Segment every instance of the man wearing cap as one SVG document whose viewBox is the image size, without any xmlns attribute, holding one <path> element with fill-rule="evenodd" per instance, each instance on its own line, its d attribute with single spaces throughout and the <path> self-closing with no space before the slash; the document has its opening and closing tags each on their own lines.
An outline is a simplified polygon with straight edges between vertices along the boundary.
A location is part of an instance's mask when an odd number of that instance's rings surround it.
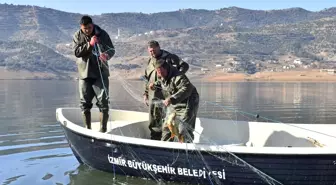
<svg viewBox="0 0 336 185">
<path fill-rule="evenodd" d="M 166 106 L 170 106 L 170 104 L 181 122 L 180 123 L 178 128 L 179 132 L 187 143 L 191 143 L 194 138 L 193 131 L 195 127 L 196 118 L 199 105 L 199 95 L 196 88 L 189 80 L 185 74 L 180 72 L 162 59 L 153 59 L 154 66 L 158 76 L 158 83 L 162 91 L 164 99 L 163 104 Z M 170 138 L 170 131 L 166 129 L 167 130 L 163 130 L 162 136 L 162 140 L 166 140 Z M 153 90 L 154 88 L 153 84 L 151 84 L 149 89 Z"/>
<path fill-rule="evenodd" d="M 151 139 L 160 140 L 162 133 L 161 128 L 162 120 L 164 116 L 162 113 L 163 109 L 157 104 L 155 104 L 155 100 L 163 100 L 163 96 L 161 90 L 157 88 L 153 90 L 149 91 L 149 85 L 155 83 L 158 79 L 154 66 L 153 59 L 161 59 L 174 67 L 179 71 L 184 74 L 188 71 L 189 67 L 188 63 L 185 62 L 176 55 L 169 52 L 160 48 L 159 42 L 152 40 L 148 42 L 148 51 L 150 55 L 144 77 L 145 77 L 147 82 L 145 84 L 144 101 L 147 106 L 149 106 L 149 129 L 151 133 Z"/>
</svg>

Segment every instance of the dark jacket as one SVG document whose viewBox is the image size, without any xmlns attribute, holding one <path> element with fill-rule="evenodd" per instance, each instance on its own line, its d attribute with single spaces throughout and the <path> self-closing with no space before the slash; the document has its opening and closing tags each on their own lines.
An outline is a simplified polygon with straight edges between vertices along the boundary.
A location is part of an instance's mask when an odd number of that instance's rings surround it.
<svg viewBox="0 0 336 185">
<path fill-rule="evenodd" d="M 198 102 L 199 96 L 199 95 L 196 88 L 190 81 L 185 74 L 177 70 L 176 68 L 170 67 L 168 70 L 168 75 L 165 79 L 161 79 L 159 78 L 158 84 L 160 84 L 162 89 L 163 95 L 165 99 L 169 97 L 171 99 L 171 103 L 175 109 L 180 110 L 182 111 L 186 109 L 188 105 L 188 103 L 193 103 Z"/>
<path fill-rule="evenodd" d="M 90 43 L 91 37 L 94 35 L 98 36 L 99 40 L 99 46 L 102 52 L 106 52 L 109 56 L 109 59 L 113 57 L 115 53 L 114 46 L 107 32 L 96 25 L 94 25 L 94 30 L 92 36 L 87 36 L 80 30 L 76 31 L 73 37 L 73 42 L 74 46 L 73 47 L 75 56 L 81 59 L 77 61 L 77 65 L 80 79 L 91 78 L 100 78 L 100 74 L 98 66 L 97 56 L 93 54 L 94 47 L 90 46 L 89 41 Z M 108 77 L 109 75 L 108 63 L 106 61 L 105 65 L 101 65 L 102 73 L 103 77 Z"/>
<path fill-rule="evenodd" d="M 169 64 L 174 67 L 179 71 L 184 74 L 188 71 L 189 67 L 189 64 L 185 62 L 176 55 L 164 50 L 160 50 L 162 51 L 160 56 L 156 57 L 156 59 L 163 59 Z M 150 82 L 155 83 L 158 79 L 154 66 L 152 58 L 151 57 L 148 61 L 147 66 L 144 77 L 146 78 L 147 82 L 146 84 L 145 82 L 145 90 L 144 95 L 146 95 L 152 98 L 152 97 L 156 97 L 161 95 L 161 92 L 157 92 L 160 90 L 151 91 L 148 91 L 148 86 Z"/>
</svg>

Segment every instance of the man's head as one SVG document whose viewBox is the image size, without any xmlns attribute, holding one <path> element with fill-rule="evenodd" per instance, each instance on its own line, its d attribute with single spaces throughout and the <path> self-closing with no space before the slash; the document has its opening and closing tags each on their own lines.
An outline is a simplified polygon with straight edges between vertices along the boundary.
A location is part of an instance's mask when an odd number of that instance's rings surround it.
<svg viewBox="0 0 336 185">
<path fill-rule="evenodd" d="M 148 51 L 150 55 L 151 56 L 155 58 L 156 57 L 160 55 L 161 53 L 161 51 L 160 46 L 158 42 L 154 40 L 152 40 L 148 42 Z"/>
<path fill-rule="evenodd" d="M 166 78 L 168 75 L 169 64 L 162 59 L 155 59 L 154 57 L 153 61 L 154 59 L 154 66 L 156 70 L 157 74 L 160 78 Z"/>
<path fill-rule="evenodd" d="M 94 27 L 93 22 L 91 18 L 91 17 L 85 15 L 85 16 L 82 17 L 80 21 L 81 30 L 85 33 L 84 34 L 88 35 L 88 36 L 92 34 L 93 32 Z"/>
</svg>

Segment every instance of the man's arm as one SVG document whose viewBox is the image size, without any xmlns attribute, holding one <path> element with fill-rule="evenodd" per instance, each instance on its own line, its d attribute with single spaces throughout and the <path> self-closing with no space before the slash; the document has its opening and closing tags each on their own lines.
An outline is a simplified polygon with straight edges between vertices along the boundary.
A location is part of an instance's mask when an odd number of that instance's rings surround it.
<svg viewBox="0 0 336 185">
<path fill-rule="evenodd" d="M 148 84 L 149 81 L 149 78 L 147 72 L 147 70 L 145 70 L 145 75 L 143 76 L 145 79 L 144 90 L 144 94 L 142 95 L 147 96 L 148 96 L 148 91 L 149 87 L 148 89 L 149 82 Z"/>
<path fill-rule="evenodd" d="M 172 54 L 171 58 L 173 66 L 174 64 L 177 65 L 177 69 L 184 74 L 188 71 L 189 67 L 189 64 L 181 59 L 181 58 L 174 54 Z"/>
<path fill-rule="evenodd" d="M 83 43 L 79 43 L 79 34 L 78 32 L 74 34 L 73 39 L 73 47 L 75 56 L 78 58 L 88 55 L 92 50 L 93 48 L 90 44 L 89 42 Z"/>
<path fill-rule="evenodd" d="M 194 88 L 194 87 L 190 82 L 188 78 L 183 74 L 183 75 L 178 76 L 173 83 L 177 84 L 175 85 L 178 90 L 177 92 L 170 97 L 172 104 L 174 104 L 178 103 L 182 101 L 190 96 Z"/>
<path fill-rule="evenodd" d="M 145 81 L 144 92 L 143 96 L 144 95 L 148 96 L 148 94 L 149 86 L 148 88 L 149 82 L 149 78 L 148 69 L 148 65 L 150 65 L 151 61 L 151 60 L 150 58 L 147 62 L 147 68 L 145 70 L 144 75 L 143 77 Z"/>
<path fill-rule="evenodd" d="M 108 59 L 112 58 L 115 54 L 115 48 L 110 38 L 110 37 L 106 31 L 102 30 L 102 34 L 101 34 L 104 45 L 104 46 L 106 49 L 106 51 L 105 51 L 108 55 L 109 56 Z"/>
</svg>

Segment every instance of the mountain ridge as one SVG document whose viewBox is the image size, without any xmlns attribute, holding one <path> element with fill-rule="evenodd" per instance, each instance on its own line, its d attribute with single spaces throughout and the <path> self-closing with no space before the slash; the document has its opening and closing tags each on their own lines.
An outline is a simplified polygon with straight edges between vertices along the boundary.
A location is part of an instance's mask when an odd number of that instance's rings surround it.
<svg viewBox="0 0 336 185">
<path fill-rule="evenodd" d="M 151 39 L 159 40 L 162 47 L 183 57 L 189 58 L 191 63 L 205 67 L 214 66 L 215 63 L 221 63 L 225 66 L 231 66 L 233 56 L 238 60 L 256 63 L 268 66 L 267 61 L 276 60 L 280 63 L 277 68 L 288 65 L 282 56 L 300 57 L 307 60 L 304 64 L 311 65 L 315 62 L 328 61 L 327 67 L 333 67 L 329 62 L 335 61 L 336 45 L 335 33 L 336 21 L 336 6 L 318 11 L 311 11 L 296 7 L 284 9 L 264 10 L 254 10 L 236 7 L 228 7 L 215 10 L 195 9 L 181 9 L 174 11 L 151 13 L 134 13 L 130 12 L 118 13 L 104 13 L 100 15 L 92 15 L 94 22 L 107 31 L 116 47 L 116 61 L 123 63 L 129 63 L 129 66 L 115 65 L 122 69 L 131 70 L 135 68 L 143 67 L 144 63 L 143 57 L 147 56 L 146 49 L 146 42 Z M 71 71 L 76 71 L 75 63 L 76 59 L 71 48 L 72 36 L 79 28 L 79 19 L 83 14 L 75 13 L 29 5 L 16 5 L 0 4 L 0 32 L 1 30 L 0 40 L 8 44 L 16 44 L 18 48 L 44 48 L 40 52 L 21 49 L 19 55 L 12 49 L 7 50 L 4 45 L 0 51 L 0 56 L 5 57 L 0 64 L 10 70 L 14 66 L 13 70 L 50 71 L 50 67 L 54 70 L 63 70 L 67 68 Z M 48 59 L 43 63 L 40 58 Z M 39 62 L 31 62 L 35 59 Z M 260 71 L 267 68 L 259 68 Z M 21 58 L 19 63 L 17 57 Z M 127 58 L 136 58 L 131 60 Z"/>
</svg>

